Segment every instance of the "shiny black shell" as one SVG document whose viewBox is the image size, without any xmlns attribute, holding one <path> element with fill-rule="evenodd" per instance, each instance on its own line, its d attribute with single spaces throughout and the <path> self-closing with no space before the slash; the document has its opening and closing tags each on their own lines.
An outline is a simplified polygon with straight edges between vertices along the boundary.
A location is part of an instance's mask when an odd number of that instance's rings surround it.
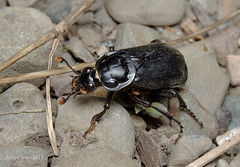
<svg viewBox="0 0 240 167">
<path fill-rule="evenodd" d="M 96 69 L 98 73 L 102 83 L 105 88 L 112 91 L 116 91 L 128 86 L 129 86 L 135 89 L 140 89 L 153 90 L 165 88 L 172 88 L 177 87 L 185 83 L 187 79 L 188 75 L 187 68 L 183 55 L 177 50 L 162 43 L 155 44 L 151 44 L 143 46 L 135 47 L 124 49 L 117 51 L 109 52 L 100 57 L 96 64 Z"/>
</svg>

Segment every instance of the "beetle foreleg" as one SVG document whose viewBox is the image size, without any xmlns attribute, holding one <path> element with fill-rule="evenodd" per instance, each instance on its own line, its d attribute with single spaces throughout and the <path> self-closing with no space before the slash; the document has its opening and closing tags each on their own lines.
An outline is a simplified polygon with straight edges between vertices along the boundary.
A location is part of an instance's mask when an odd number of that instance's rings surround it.
<svg viewBox="0 0 240 167">
<path fill-rule="evenodd" d="M 91 133 L 95 128 L 97 122 L 99 122 L 101 118 L 110 107 L 111 102 L 113 95 L 114 92 L 112 91 L 110 91 L 107 97 L 107 100 L 104 106 L 104 110 L 103 111 L 99 113 L 94 115 L 92 118 L 91 123 L 88 129 L 83 135 L 84 138 L 86 138 L 87 134 Z"/>
<path fill-rule="evenodd" d="M 176 91 L 177 90 L 171 89 L 161 89 L 159 92 L 160 95 L 168 97 L 177 97 L 177 98 L 179 102 L 180 109 L 181 109 L 187 113 L 189 115 L 199 124 L 201 128 L 203 127 L 203 123 L 199 120 L 198 119 L 194 113 L 189 109 L 188 108 L 185 102 L 182 98 Z"/>
<path fill-rule="evenodd" d="M 142 105 L 145 107 L 152 107 L 152 108 L 166 116 L 168 119 L 172 121 L 172 120 L 176 122 L 180 127 L 180 132 L 176 140 L 175 141 L 176 144 L 179 138 L 180 138 L 182 133 L 183 133 L 183 127 L 180 121 L 176 120 L 171 114 L 159 109 L 159 108 L 156 107 L 151 104 L 151 102 L 147 101 L 146 101 L 131 93 L 129 93 L 130 95 L 133 99 L 133 100 Z"/>
</svg>

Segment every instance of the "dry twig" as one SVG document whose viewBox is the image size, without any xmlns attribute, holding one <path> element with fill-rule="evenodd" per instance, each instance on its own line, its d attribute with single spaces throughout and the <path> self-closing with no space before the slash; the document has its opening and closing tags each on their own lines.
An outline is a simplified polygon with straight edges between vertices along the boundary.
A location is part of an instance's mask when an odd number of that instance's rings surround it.
<svg viewBox="0 0 240 167">
<path fill-rule="evenodd" d="M 51 144 L 55 155 L 56 155 L 60 154 L 58 152 L 56 140 L 56 137 L 53 125 L 52 114 L 51 100 L 50 91 L 50 77 L 46 78 L 46 94 L 47 108 L 46 113 L 47 121 L 48 131 L 50 139 Z M 59 34 L 55 40 L 54 38 L 53 46 L 51 51 L 49 55 L 48 70 L 51 69 L 52 65 L 52 59 L 55 52 L 59 43 L 60 39 L 60 35 Z"/>
<path fill-rule="evenodd" d="M 78 6 L 62 21 L 55 27 L 47 33 L 29 45 L 23 49 L 18 52 L 4 63 L 0 65 L 0 72 L 2 71 L 17 61 L 33 51 L 34 50 L 43 45 L 49 41 L 53 39 L 60 34 L 62 34 L 69 29 L 71 25 L 75 22 L 78 17 L 89 9 L 96 0 L 85 0 Z"/>
<path fill-rule="evenodd" d="M 217 147 L 205 154 L 201 157 L 196 160 L 188 165 L 187 167 L 201 167 L 207 164 L 213 160 L 227 151 L 240 142 L 240 135 L 236 135 L 238 136 L 233 137 L 230 141 L 226 142 L 223 144 Z"/>
</svg>

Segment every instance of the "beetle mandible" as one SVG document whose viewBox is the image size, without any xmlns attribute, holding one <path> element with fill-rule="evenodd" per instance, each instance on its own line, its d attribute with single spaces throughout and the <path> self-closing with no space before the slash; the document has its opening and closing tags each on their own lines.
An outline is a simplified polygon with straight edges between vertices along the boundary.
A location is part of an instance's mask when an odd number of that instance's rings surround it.
<svg viewBox="0 0 240 167">
<path fill-rule="evenodd" d="M 64 62 L 77 74 L 72 81 L 72 92 L 68 94 L 67 98 L 60 98 L 58 102 L 59 104 L 63 104 L 68 100 L 71 95 L 86 94 L 95 90 L 97 87 L 102 86 L 108 90 L 109 90 L 104 107 L 103 111 L 93 116 L 89 129 L 84 133 L 83 138 L 94 129 L 96 124 L 109 108 L 114 92 L 118 91 L 124 88 L 127 88 L 129 93 L 133 100 L 145 107 L 151 107 L 164 115 L 169 119 L 175 121 L 180 127 L 180 132 L 176 141 L 180 138 L 183 131 L 183 125 L 169 113 L 161 110 L 154 106 L 150 102 L 140 98 L 139 94 L 142 91 L 156 91 L 161 95 L 168 97 L 177 97 L 181 109 L 185 111 L 202 127 L 203 125 L 187 107 L 184 101 L 174 88 L 180 87 L 182 85 L 186 82 L 188 76 L 188 72 L 184 57 L 179 51 L 163 43 L 150 43 L 152 44 L 113 51 L 114 47 L 110 47 L 108 52 L 99 57 L 95 64 L 95 68 L 89 67 L 84 68 L 81 72 L 79 72 L 72 68 L 65 59 L 61 57 L 57 57 L 56 60 L 61 63 Z"/>
</svg>

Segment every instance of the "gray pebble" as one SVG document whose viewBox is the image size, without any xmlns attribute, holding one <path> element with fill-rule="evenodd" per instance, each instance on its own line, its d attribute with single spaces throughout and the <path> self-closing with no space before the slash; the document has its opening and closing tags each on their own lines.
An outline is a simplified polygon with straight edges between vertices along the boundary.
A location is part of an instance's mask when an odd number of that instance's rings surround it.
<svg viewBox="0 0 240 167">
<path fill-rule="evenodd" d="M 208 38 L 208 39 L 211 43 L 216 53 L 217 59 L 220 65 L 221 64 L 222 66 L 226 66 L 226 56 L 229 54 L 231 54 L 237 50 L 238 46 L 238 42 L 240 35 L 240 31 L 237 27 L 231 26 L 229 26 L 229 27 L 214 35 Z"/>
<path fill-rule="evenodd" d="M 37 0 L 23 0 L 25 1 L 17 0 L 8 0 L 8 2 L 10 6 L 23 7 L 29 7 L 34 4 Z"/>
<path fill-rule="evenodd" d="M 59 106 L 58 116 L 56 122 L 56 129 L 59 133 L 63 140 L 60 154 L 61 158 L 64 158 L 79 152 L 83 150 L 94 148 L 102 148 L 109 147 L 119 151 L 124 154 L 131 157 L 133 155 L 135 144 L 134 128 L 129 114 L 123 107 L 118 104 L 114 102 L 111 104 L 111 108 L 105 114 L 97 124 L 95 130 L 89 134 L 88 134 L 86 139 L 82 138 L 83 133 L 87 130 L 90 125 L 90 122 L 94 114 L 101 112 L 105 103 L 104 99 L 93 97 L 80 96 L 76 96 L 74 99 L 70 98 L 66 104 Z"/>
<path fill-rule="evenodd" d="M 218 8 L 218 0 L 194 0 L 197 1 L 199 4 L 200 2 L 200 4 L 206 11 L 207 13 L 208 11 L 208 14 L 212 15 L 216 13 Z"/>
<path fill-rule="evenodd" d="M 0 99 L 0 130 L 0 146 L 11 146 L 14 144 L 21 143 L 25 139 L 30 136 L 36 133 L 47 130 L 46 118 L 45 114 L 46 106 L 45 101 L 39 89 L 33 85 L 28 83 L 20 83 L 16 84 L 1 94 Z"/>
<path fill-rule="evenodd" d="M 131 118 L 133 122 L 134 126 L 140 129 L 145 130 L 147 128 L 147 124 L 146 123 L 140 116 L 134 114 L 130 116 L 132 117 Z"/>
<path fill-rule="evenodd" d="M 226 160 L 222 159 L 219 159 L 217 163 L 217 167 L 229 167 L 229 165 Z"/>
<path fill-rule="evenodd" d="M 121 153 L 120 152 L 110 148 L 106 148 L 98 149 L 94 148 L 96 149 L 85 150 L 71 156 L 57 163 L 56 167 L 97 167 L 95 166 L 102 167 L 111 167 L 109 166 L 116 167 L 138 167 L 142 166 L 135 160 L 133 160 L 130 158 Z"/>
<path fill-rule="evenodd" d="M 111 33 L 117 25 L 108 14 L 105 8 L 104 7 L 100 9 L 96 14 L 96 22 L 100 25 L 102 26 L 102 30 L 105 35 L 107 35 Z"/>
<path fill-rule="evenodd" d="M 240 96 L 236 95 L 230 95 L 226 96 L 226 97 L 224 101 L 223 106 L 225 106 L 229 109 L 232 114 L 232 120 L 231 118 L 230 123 L 228 127 L 228 130 L 231 130 L 237 127 L 240 127 L 240 121 L 239 123 L 240 115 Z"/>
<path fill-rule="evenodd" d="M 146 26 L 129 23 L 125 23 L 118 25 L 118 31 L 116 39 L 115 46 L 116 50 L 126 48 L 132 47 L 149 44 L 152 40 L 159 39 L 159 35 L 158 32 L 153 29 Z"/>
<path fill-rule="evenodd" d="M 86 48 L 91 52 L 93 53 L 93 52 L 97 51 L 101 44 L 104 40 L 104 35 L 102 31 L 101 27 L 95 24 L 85 24 L 83 25 L 79 25 L 77 30 L 81 40 Z"/>
<path fill-rule="evenodd" d="M 82 43 L 77 37 L 74 37 L 69 40 L 69 41 L 66 45 L 67 50 L 68 50 L 72 53 L 74 57 L 81 60 L 85 62 L 91 62 L 95 61 L 95 60 L 92 54 L 84 47 Z"/>
<path fill-rule="evenodd" d="M 7 7 L 9 8 L 4 8 L 0 10 L 0 20 L 1 24 L 0 25 L 0 48 L 1 52 L 0 57 L 0 63 L 4 62 L 12 56 L 18 51 L 34 41 L 48 31 L 54 26 L 48 16 L 33 8 L 27 8 Z M 15 75 L 37 71 L 43 70 L 47 69 L 49 50 L 48 45 L 49 47 L 49 43 L 37 49 L 25 57 L 21 59 L 14 64 L 7 68 L 4 72 L 0 74 L 2 78 L 3 76 Z M 41 78 L 41 79 L 32 80 L 27 82 L 32 83 L 38 87 L 44 83 L 45 79 Z M 1 85 L 0 92 L 5 89 L 8 85 Z"/>
<path fill-rule="evenodd" d="M 216 117 L 218 121 L 219 127 L 219 134 L 221 134 L 225 133 L 228 129 L 230 120 L 232 119 L 232 114 L 228 107 L 224 106 L 220 108 L 219 108 L 216 113 Z"/>
<path fill-rule="evenodd" d="M 230 80 L 228 75 L 225 69 L 219 66 L 213 49 L 211 45 L 206 39 L 202 41 L 198 42 L 182 47 L 178 48 L 180 52 L 184 55 L 188 68 L 188 79 L 184 87 L 186 89 L 193 93 L 199 101 L 201 105 L 203 105 L 210 113 L 215 114 L 217 110 L 221 105 L 229 86 Z"/>
<path fill-rule="evenodd" d="M 49 0 L 41 1 L 42 0 L 38 1 L 32 6 L 35 8 L 47 14 L 51 19 L 54 23 L 58 23 L 71 12 L 71 2 L 70 4 L 69 0 Z"/>
<path fill-rule="evenodd" d="M 230 163 L 229 166 L 230 167 L 238 167 L 240 163 L 240 154 L 238 153 L 233 159 Z"/>
<path fill-rule="evenodd" d="M 5 0 L 0 0 L 0 8 L 6 7 L 7 5 L 7 1 Z"/>
<path fill-rule="evenodd" d="M 179 1 L 171 0 L 147 0 L 149 1 L 141 0 L 130 0 L 132 1 L 124 0 L 105 0 L 105 6 L 110 15 L 117 21 L 123 23 L 121 22 L 126 22 L 146 25 L 157 26 L 172 25 L 178 23 L 182 18 L 185 12 L 186 5 L 186 1 L 184 0 Z"/>
<path fill-rule="evenodd" d="M 208 137 L 196 135 L 189 135 L 185 136 L 185 135 L 181 137 L 177 143 L 178 144 L 172 145 L 172 146 L 170 154 L 168 166 L 185 166 L 191 162 L 196 159 L 201 155 L 207 151 L 212 147 L 212 141 Z"/>
</svg>

